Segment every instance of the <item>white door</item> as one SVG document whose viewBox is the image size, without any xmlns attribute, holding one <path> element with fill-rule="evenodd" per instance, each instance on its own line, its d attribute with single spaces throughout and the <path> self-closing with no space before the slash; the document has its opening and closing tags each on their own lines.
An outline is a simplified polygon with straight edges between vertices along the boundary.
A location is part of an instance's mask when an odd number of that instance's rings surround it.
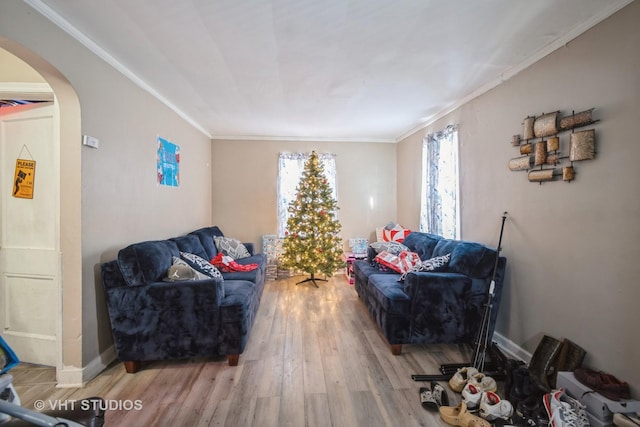
<svg viewBox="0 0 640 427">
<path fill-rule="evenodd" d="M 59 324 L 60 290 L 59 214 L 59 143 L 55 127 L 55 107 L 52 102 L 0 109 L 0 333 L 12 348 L 21 361 L 51 366 L 57 366 Z M 22 191 L 16 193 L 16 169 L 20 169 L 25 176 L 32 172 L 34 178 L 31 198 Z M 17 168 L 17 159 L 35 161 L 35 170 Z"/>
</svg>

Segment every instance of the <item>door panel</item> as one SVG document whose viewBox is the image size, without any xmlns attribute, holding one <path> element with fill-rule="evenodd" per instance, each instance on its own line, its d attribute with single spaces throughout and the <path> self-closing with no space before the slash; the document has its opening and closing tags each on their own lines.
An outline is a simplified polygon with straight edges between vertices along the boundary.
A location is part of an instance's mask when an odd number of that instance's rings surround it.
<svg viewBox="0 0 640 427">
<path fill-rule="evenodd" d="M 58 228 L 59 218 L 59 169 L 58 148 L 53 125 L 55 112 L 53 103 L 47 103 L 0 109 L 0 327 L 1 333 L 22 361 L 53 366 L 57 364 L 57 340 L 59 327 L 60 287 L 60 262 Z M 36 161 L 33 199 L 15 198 L 12 194 L 15 168 L 17 158 Z"/>
</svg>

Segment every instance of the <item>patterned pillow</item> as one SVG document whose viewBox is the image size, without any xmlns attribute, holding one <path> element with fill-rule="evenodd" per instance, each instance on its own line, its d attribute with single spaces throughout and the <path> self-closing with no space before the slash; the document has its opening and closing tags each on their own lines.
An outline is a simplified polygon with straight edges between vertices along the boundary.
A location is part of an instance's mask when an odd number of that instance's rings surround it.
<svg viewBox="0 0 640 427">
<path fill-rule="evenodd" d="M 249 252 L 243 243 L 236 239 L 224 237 L 214 236 L 214 239 L 217 250 L 225 255 L 229 256 L 234 259 L 239 259 L 249 257 L 251 256 Z"/>
<path fill-rule="evenodd" d="M 373 260 L 386 267 L 399 273 L 403 274 L 412 269 L 415 265 L 421 263 L 418 254 L 408 251 L 403 251 L 398 256 L 385 251 L 381 251 Z"/>
<path fill-rule="evenodd" d="M 164 281 L 173 282 L 177 281 L 196 280 L 201 280 L 210 279 L 211 277 L 200 272 L 193 268 L 185 261 L 179 258 L 174 256 L 172 265 L 169 269 L 167 273 L 167 277 L 162 280 Z"/>
<path fill-rule="evenodd" d="M 402 228 L 400 225 L 396 225 L 393 229 L 383 229 L 383 241 L 394 242 L 401 243 L 412 230 Z"/>
<path fill-rule="evenodd" d="M 400 243 L 396 242 L 374 242 L 369 245 L 375 249 L 377 253 L 384 251 L 397 255 L 404 251 L 408 251 L 409 249 L 408 247 Z"/>
<path fill-rule="evenodd" d="M 193 268 L 197 271 L 211 278 L 218 278 L 222 280 L 224 279 L 220 271 L 208 261 L 204 259 L 197 255 L 189 253 L 184 252 L 180 252 L 181 257 L 189 266 Z"/>
<path fill-rule="evenodd" d="M 451 255 L 449 252 L 448 254 L 436 257 L 420 262 L 415 265 L 408 271 L 403 274 L 399 279 L 400 281 L 404 280 L 407 274 L 412 272 L 427 271 L 431 272 L 444 270 L 450 260 Z"/>
</svg>

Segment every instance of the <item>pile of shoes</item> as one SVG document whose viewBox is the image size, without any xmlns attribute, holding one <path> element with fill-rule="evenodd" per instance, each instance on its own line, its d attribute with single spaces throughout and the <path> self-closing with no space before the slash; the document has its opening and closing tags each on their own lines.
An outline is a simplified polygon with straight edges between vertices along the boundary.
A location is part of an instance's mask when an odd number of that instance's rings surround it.
<svg viewBox="0 0 640 427">
<path fill-rule="evenodd" d="M 496 381 L 491 377 L 471 366 L 458 369 L 449 381 L 449 386 L 455 393 L 461 393 L 461 402 L 456 406 L 449 406 L 449 399 L 444 389 L 439 383 L 431 382 L 431 389 L 425 387 L 420 389 L 422 405 L 427 409 L 438 410 L 442 420 L 451 425 L 462 426 L 487 427 L 494 425 L 512 425 L 520 427 L 581 427 L 589 425 L 583 405 L 560 390 L 555 389 L 557 371 L 572 371 L 581 365 L 586 353 L 581 347 L 567 339 L 560 341 L 545 334 L 538 345 L 528 366 L 524 362 L 511 359 L 504 360 L 503 370 L 505 379 L 504 398 L 498 394 Z"/>
<path fill-rule="evenodd" d="M 497 393 L 497 385 L 494 379 L 472 367 L 464 367 L 457 370 L 449 381 L 450 389 L 461 394 L 463 399 L 457 406 L 439 405 L 438 410 L 441 419 L 448 424 L 456 426 L 477 427 L 489 427 L 494 423 L 500 423 L 504 424 L 510 420 L 513 413 L 513 407 L 509 401 L 501 398 Z"/>
</svg>

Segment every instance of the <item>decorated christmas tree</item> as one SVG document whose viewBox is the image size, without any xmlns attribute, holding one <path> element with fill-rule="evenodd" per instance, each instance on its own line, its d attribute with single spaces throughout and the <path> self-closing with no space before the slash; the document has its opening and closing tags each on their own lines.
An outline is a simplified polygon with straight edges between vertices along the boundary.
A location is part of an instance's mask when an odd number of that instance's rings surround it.
<svg viewBox="0 0 640 427">
<path fill-rule="evenodd" d="M 335 216 L 338 209 L 337 202 L 332 195 L 332 190 L 325 176 L 323 167 L 316 153 L 312 152 L 304 167 L 303 173 L 297 188 L 296 198 L 290 203 L 288 210 L 290 214 L 287 223 L 281 261 L 283 267 L 307 273 L 311 276 L 297 284 L 310 281 L 318 288 L 316 280 L 326 280 L 316 278 L 315 273 L 321 273 L 330 277 L 336 270 L 344 265 L 342 245 L 342 241 L 339 235 L 341 226 Z"/>
</svg>

